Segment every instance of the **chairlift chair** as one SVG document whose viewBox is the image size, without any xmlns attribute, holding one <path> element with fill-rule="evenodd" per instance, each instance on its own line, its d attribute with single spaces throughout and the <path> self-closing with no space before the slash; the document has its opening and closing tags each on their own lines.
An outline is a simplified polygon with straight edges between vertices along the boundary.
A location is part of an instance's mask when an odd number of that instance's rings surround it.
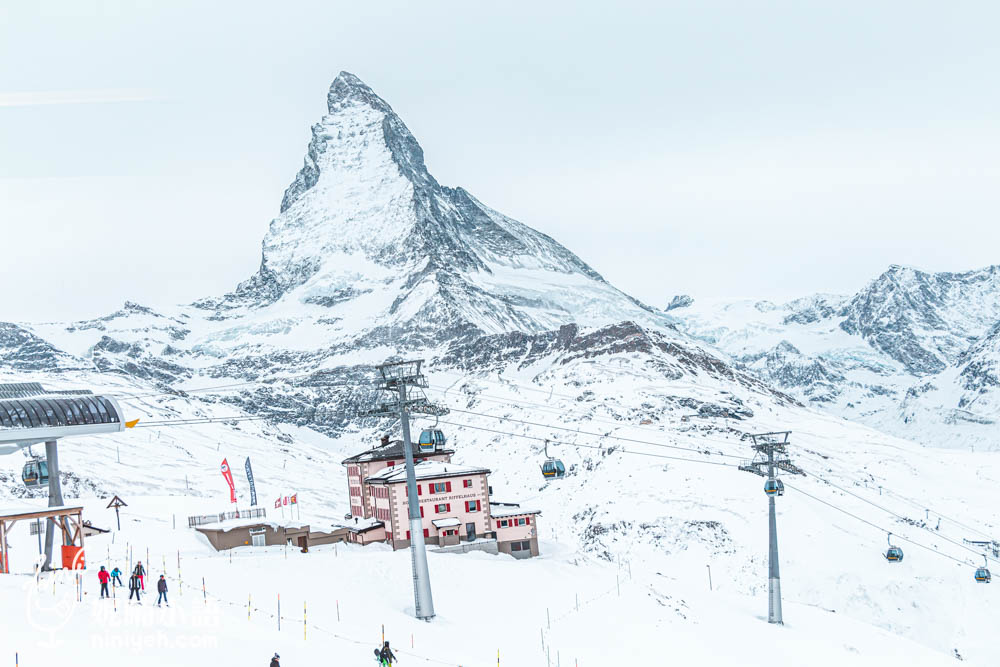
<svg viewBox="0 0 1000 667">
<path fill-rule="evenodd" d="M 544 479 L 561 478 L 565 476 L 566 470 L 564 464 L 560 459 L 549 456 L 547 449 L 548 440 L 545 440 L 545 451 L 546 459 L 541 468 Z"/>
<path fill-rule="evenodd" d="M 984 566 L 976 569 L 975 576 L 975 580 L 979 583 L 991 583 L 991 575 L 988 566 L 988 560 L 985 554 L 984 556 Z"/>
<path fill-rule="evenodd" d="M 888 542 L 888 547 L 886 552 L 884 555 L 885 559 L 890 562 L 901 562 L 904 556 L 902 549 L 896 546 L 891 543 L 891 533 L 889 533 L 887 538 Z"/>
</svg>

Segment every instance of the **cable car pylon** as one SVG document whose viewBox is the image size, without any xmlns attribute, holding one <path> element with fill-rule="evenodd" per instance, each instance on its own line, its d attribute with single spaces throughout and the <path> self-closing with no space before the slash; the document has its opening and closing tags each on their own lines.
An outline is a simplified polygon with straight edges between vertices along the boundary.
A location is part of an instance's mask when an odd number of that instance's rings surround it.
<svg viewBox="0 0 1000 667">
<path fill-rule="evenodd" d="M 776 478 L 776 470 L 781 470 L 793 474 L 805 475 L 803 471 L 792 463 L 786 451 L 791 431 L 750 434 L 755 455 L 752 460 L 744 462 L 738 469 L 767 478 L 764 489 L 769 502 L 769 602 L 768 623 L 783 624 L 781 601 L 776 518 L 775 497 L 783 494 L 785 485 Z"/>
</svg>

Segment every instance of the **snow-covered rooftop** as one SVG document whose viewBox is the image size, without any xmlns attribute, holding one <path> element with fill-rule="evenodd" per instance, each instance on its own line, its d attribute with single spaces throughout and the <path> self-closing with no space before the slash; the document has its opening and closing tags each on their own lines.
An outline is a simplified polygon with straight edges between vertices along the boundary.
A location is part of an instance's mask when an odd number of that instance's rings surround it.
<svg viewBox="0 0 1000 667">
<path fill-rule="evenodd" d="M 289 529 L 309 529 L 309 524 L 298 521 L 279 519 L 281 520 L 254 518 L 241 518 L 197 526 L 196 528 L 200 530 L 220 531 L 227 532 L 239 528 L 261 526 L 266 526 L 276 529 L 280 528 Z"/>
<path fill-rule="evenodd" d="M 486 468 L 438 461 L 424 461 L 414 465 L 415 476 L 418 480 L 460 476 L 475 474 L 489 474 L 490 470 Z M 384 469 L 366 479 L 367 483 L 391 483 L 406 482 L 406 471 L 405 466 L 397 466 Z"/>
<path fill-rule="evenodd" d="M 358 463 L 362 462 L 401 459 L 405 457 L 403 442 L 399 439 L 389 444 L 379 446 L 347 458 L 342 461 L 342 464 Z M 454 450 L 444 447 L 437 448 L 432 452 L 420 452 L 416 443 L 413 443 L 413 450 L 414 456 L 419 456 L 447 454 L 454 454 Z"/>
<path fill-rule="evenodd" d="M 490 510 L 490 515 L 495 518 L 503 517 L 541 514 L 541 510 L 532 508 L 525 508 L 518 506 L 504 504 L 496 506 L 491 503 Z"/>
<path fill-rule="evenodd" d="M 438 528 L 445 528 L 458 526 L 462 523 L 458 518 L 450 517 L 452 518 L 438 519 L 431 520 L 433 525 Z"/>
<path fill-rule="evenodd" d="M 352 521 L 338 524 L 334 524 L 334 528 L 346 528 L 353 532 L 364 532 L 371 529 L 384 526 L 384 522 L 371 517 L 363 518 L 358 517 Z"/>
</svg>

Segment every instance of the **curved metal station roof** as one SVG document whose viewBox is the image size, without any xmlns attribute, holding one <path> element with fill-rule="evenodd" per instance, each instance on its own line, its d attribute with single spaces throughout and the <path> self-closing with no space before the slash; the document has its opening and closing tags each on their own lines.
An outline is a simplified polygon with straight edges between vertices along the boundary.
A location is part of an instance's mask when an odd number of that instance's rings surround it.
<svg viewBox="0 0 1000 667">
<path fill-rule="evenodd" d="M 47 391 L 37 383 L 0 384 L 0 443 L 16 443 L 21 446 L 68 436 L 114 432 L 124 430 L 124 422 L 116 400 L 84 391 Z"/>
</svg>

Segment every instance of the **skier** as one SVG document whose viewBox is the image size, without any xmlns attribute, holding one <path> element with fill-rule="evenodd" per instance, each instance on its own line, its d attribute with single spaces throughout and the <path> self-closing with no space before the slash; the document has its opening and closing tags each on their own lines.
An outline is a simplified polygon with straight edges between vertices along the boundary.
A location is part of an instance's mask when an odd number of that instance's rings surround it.
<svg viewBox="0 0 1000 667">
<path fill-rule="evenodd" d="M 380 655 L 381 660 L 383 665 L 390 666 L 398 660 L 391 650 L 388 641 L 385 641 L 382 649 Z"/>
<path fill-rule="evenodd" d="M 169 604 L 167 597 L 167 583 L 165 579 L 164 575 L 161 575 L 157 584 L 157 589 L 159 594 L 158 599 L 157 605 L 160 606 L 161 602 Z"/>
<path fill-rule="evenodd" d="M 280 667 L 279 660 L 280 657 L 278 653 L 275 653 L 270 663 L 270 667 Z"/>
<path fill-rule="evenodd" d="M 137 564 L 135 568 L 134 575 L 138 577 L 141 588 L 144 592 L 144 578 L 146 571 L 142 564 L 141 559 Z"/>
<path fill-rule="evenodd" d="M 110 575 L 112 579 L 116 584 L 118 586 L 124 586 L 120 577 L 121 575 L 121 570 L 117 566 L 111 571 Z"/>
<path fill-rule="evenodd" d="M 110 579 L 110 574 L 106 570 L 104 566 L 101 566 L 98 576 L 100 584 L 100 598 L 102 599 L 110 596 L 108 590 L 108 583 Z"/>
<path fill-rule="evenodd" d="M 137 602 L 141 605 L 141 596 L 140 592 L 141 588 L 141 584 L 140 577 L 136 574 L 134 572 L 129 581 L 129 586 L 130 594 L 129 599 L 130 601 L 134 595 Z"/>
<path fill-rule="evenodd" d="M 381 657 L 381 652 L 379 648 L 375 648 L 374 651 L 374 656 L 377 664 L 381 666 L 383 663 Z"/>
</svg>

